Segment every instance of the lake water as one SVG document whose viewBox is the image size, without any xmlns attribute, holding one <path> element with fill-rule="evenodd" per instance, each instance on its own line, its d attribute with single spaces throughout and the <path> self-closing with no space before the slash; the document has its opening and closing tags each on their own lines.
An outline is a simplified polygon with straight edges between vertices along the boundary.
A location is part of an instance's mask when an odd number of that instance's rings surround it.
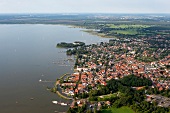
<svg viewBox="0 0 170 113">
<path fill-rule="evenodd" d="M 70 58 L 66 54 L 62 52 L 66 49 L 56 48 L 56 44 L 60 42 L 66 42 L 83 41 L 87 44 L 99 42 L 104 41 L 97 36 L 91 35 L 80 30 L 83 30 L 79 28 L 71 28 L 67 26 L 55 25 L 30 25 L 24 24 L 26 25 L 0 25 L 0 113 L 54 113 L 54 111 L 67 111 L 68 107 L 64 107 L 59 105 L 53 105 L 51 101 L 54 100 L 65 102 L 68 101 L 62 99 L 55 94 L 51 93 L 52 92 L 46 90 L 46 86 L 53 86 L 54 82 L 45 83 L 43 82 L 39 82 L 40 78 L 43 81 L 55 81 L 57 77 L 58 77 L 65 73 L 72 73 L 71 66 L 66 66 L 64 67 L 60 64 L 63 63 L 65 59 Z M 30 100 L 30 98 L 34 98 L 34 100 Z M 103 40 L 108 40 L 107 38 Z"/>
</svg>

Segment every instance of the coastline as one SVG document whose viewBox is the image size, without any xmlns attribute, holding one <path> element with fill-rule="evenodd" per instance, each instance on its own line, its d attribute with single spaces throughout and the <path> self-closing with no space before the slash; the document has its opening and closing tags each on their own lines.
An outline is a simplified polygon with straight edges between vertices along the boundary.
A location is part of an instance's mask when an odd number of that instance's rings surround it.
<svg viewBox="0 0 170 113">
<path fill-rule="evenodd" d="M 83 30 L 81 31 L 86 32 L 93 35 L 98 36 L 101 38 L 116 38 L 118 37 L 111 36 L 107 36 L 103 33 L 98 33 L 92 30 L 85 29 L 87 30 Z"/>
<path fill-rule="evenodd" d="M 99 36 L 99 38 L 118 38 L 114 36 L 106 36 L 106 34 L 102 33 L 98 33 L 93 30 L 95 29 L 87 29 L 86 27 L 73 25 L 67 25 L 63 24 L 63 25 L 67 26 L 71 26 L 68 28 L 78 28 L 85 29 L 80 31 L 82 31 L 88 33 L 92 35 Z"/>
</svg>

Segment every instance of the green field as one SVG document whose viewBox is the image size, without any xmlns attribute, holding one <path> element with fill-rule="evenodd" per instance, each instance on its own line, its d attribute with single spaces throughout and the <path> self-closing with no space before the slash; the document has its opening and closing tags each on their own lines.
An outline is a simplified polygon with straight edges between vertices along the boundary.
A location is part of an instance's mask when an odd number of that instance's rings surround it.
<svg viewBox="0 0 170 113">
<path fill-rule="evenodd" d="M 148 25 L 127 25 L 123 24 L 119 25 L 110 24 L 106 24 L 111 28 L 144 28 L 151 27 Z"/>
<path fill-rule="evenodd" d="M 126 35 L 134 35 L 138 34 L 137 30 L 139 29 L 151 27 L 148 25 L 137 25 L 139 24 L 133 25 L 135 24 L 129 25 L 124 24 L 116 25 L 112 24 L 108 24 L 106 25 L 110 28 L 115 28 L 115 30 L 112 30 L 108 33 L 114 33 Z"/>
<path fill-rule="evenodd" d="M 102 110 L 101 113 L 134 113 L 134 111 L 128 107 L 124 106 L 125 107 L 117 108 L 112 108 L 114 107 L 104 110 Z"/>
</svg>

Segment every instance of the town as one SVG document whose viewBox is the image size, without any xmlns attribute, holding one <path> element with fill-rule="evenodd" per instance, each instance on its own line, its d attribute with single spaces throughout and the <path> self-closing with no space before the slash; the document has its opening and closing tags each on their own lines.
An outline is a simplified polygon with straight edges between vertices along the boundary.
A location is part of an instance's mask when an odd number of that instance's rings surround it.
<svg viewBox="0 0 170 113">
<path fill-rule="evenodd" d="M 131 84 L 131 89 L 140 90 L 144 90 L 145 94 L 145 98 L 149 98 L 148 94 L 164 94 L 163 91 L 169 91 L 170 87 L 170 83 L 169 79 L 170 75 L 170 57 L 169 52 L 170 50 L 167 44 L 170 44 L 170 40 L 163 40 L 167 42 L 163 46 L 162 48 L 162 44 L 154 43 L 154 48 L 147 38 L 135 39 L 130 39 L 112 39 L 108 42 L 100 42 L 102 43 L 88 45 L 67 50 L 67 55 L 76 55 L 75 67 L 75 72 L 69 76 L 65 78 L 60 79 L 58 82 L 62 89 L 62 92 L 74 98 L 74 100 L 71 105 L 69 109 L 73 108 L 82 107 L 85 105 L 89 105 L 83 108 L 85 111 L 98 112 L 102 107 L 100 106 L 109 106 L 112 104 L 109 100 L 105 101 L 101 98 L 105 97 L 99 94 L 92 95 L 93 91 L 100 90 L 100 87 L 107 87 L 108 81 L 112 80 L 112 79 L 116 80 L 120 80 L 130 75 L 134 75 L 139 78 L 151 80 L 151 83 L 147 81 L 147 85 L 142 82 L 139 82 L 135 84 Z M 170 100 L 166 99 L 162 104 L 158 102 L 157 103 L 159 106 L 167 108 L 170 107 Z M 108 91 L 106 97 L 114 95 L 120 96 L 122 92 L 119 91 L 115 93 Z M 103 101 L 90 102 L 90 100 L 94 101 L 94 95 L 101 99 L 97 99 Z M 163 38 L 158 35 L 154 40 L 158 42 Z M 158 95 L 153 97 L 162 97 Z M 152 101 L 148 101 L 148 99 L 145 99 L 149 102 L 152 103 Z M 133 88 L 132 86 L 137 86 Z"/>
</svg>

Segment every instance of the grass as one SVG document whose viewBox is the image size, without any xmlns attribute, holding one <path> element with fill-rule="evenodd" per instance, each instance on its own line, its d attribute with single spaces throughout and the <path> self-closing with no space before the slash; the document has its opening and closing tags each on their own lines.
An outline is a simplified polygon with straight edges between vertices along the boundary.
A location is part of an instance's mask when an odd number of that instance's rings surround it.
<svg viewBox="0 0 170 113">
<path fill-rule="evenodd" d="M 111 99 L 109 98 L 117 97 L 117 96 L 116 92 L 115 94 L 111 94 L 99 96 L 98 96 L 97 100 L 98 98 L 98 101 L 106 101 Z"/>
<path fill-rule="evenodd" d="M 103 98 L 116 97 L 117 97 L 117 93 L 112 94 L 104 95 L 103 94 Z"/>
<path fill-rule="evenodd" d="M 106 109 L 101 111 L 101 113 L 134 113 L 134 111 L 128 107 L 126 106 L 124 106 L 120 108 L 114 108 L 114 107 Z"/>
<path fill-rule="evenodd" d="M 120 92 L 118 92 L 116 93 L 104 95 L 99 96 L 99 97 L 104 98 L 108 98 L 112 97 L 123 96 L 124 94 Z"/>
<path fill-rule="evenodd" d="M 97 96 L 97 101 L 107 101 L 112 99 L 116 97 L 120 97 L 125 95 L 124 94 L 120 92 L 116 92 L 118 93 L 109 94 L 105 95 Z"/>
</svg>

